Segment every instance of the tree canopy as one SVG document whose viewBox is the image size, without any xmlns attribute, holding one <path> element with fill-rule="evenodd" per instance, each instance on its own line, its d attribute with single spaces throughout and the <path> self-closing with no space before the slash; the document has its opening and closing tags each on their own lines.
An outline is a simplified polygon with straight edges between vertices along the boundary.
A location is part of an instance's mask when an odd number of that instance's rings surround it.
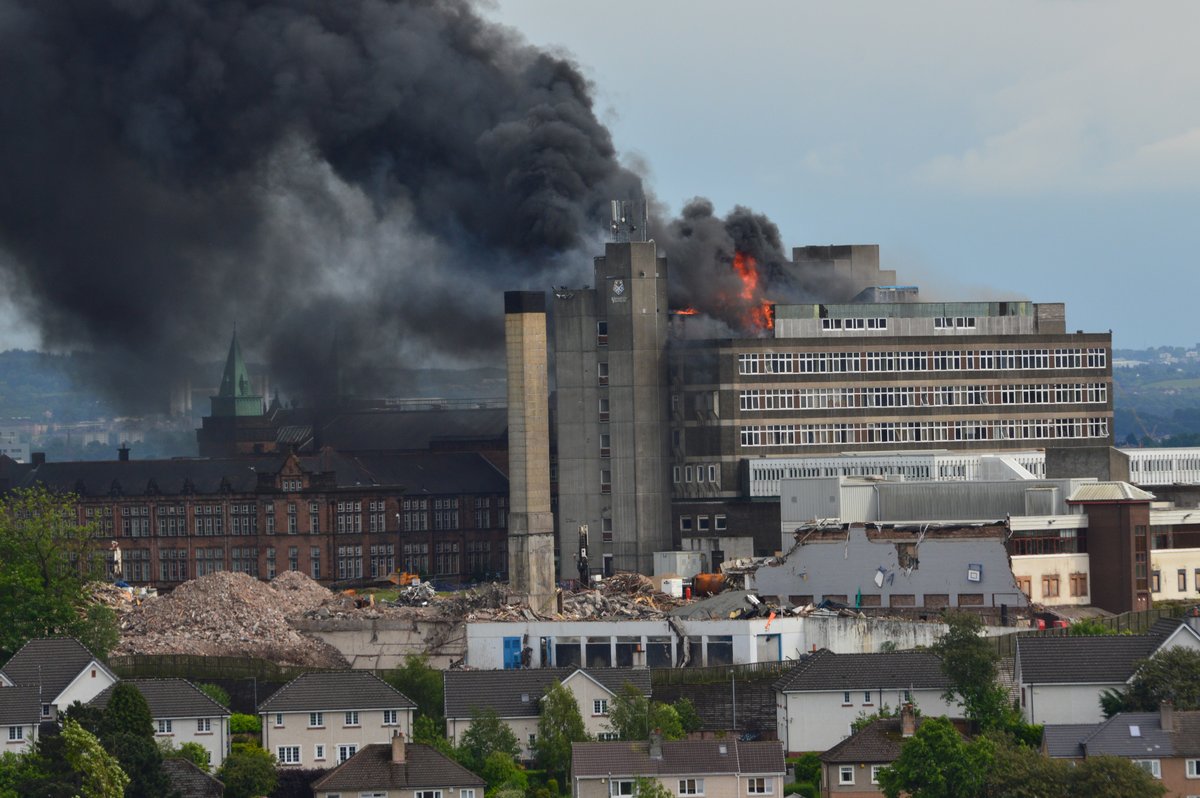
<svg viewBox="0 0 1200 798">
<path fill-rule="evenodd" d="M 278 782 L 275 759 L 269 752 L 255 745 L 243 745 L 235 748 L 224 761 L 218 773 L 218 777 L 225 785 L 225 798 L 253 798 L 271 793 Z"/>
<path fill-rule="evenodd" d="M 997 682 L 997 668 L 998 654 L 982 635 L 983 625 L 978 616 L 964 612 L 951 612 L 944 616 L 948 629 L 935 643 L 931 650 L 941 659 L 943 672 L 951 683 L 944 695 L 946 700 L 959 702 L 963 707 L 964 714 L 980 729 L 996 729 L 1009 728 L 1018 723 L 1019 719 L 1013 710 L 1006 691 Z"/>
<path fill-rule="evenodd" d="M 490 708 L 482 711 L 473 711 L 471 725 L 461 736 L 456 757 L 467 768 L 477 773 L 481 773 L 485 762 L 492 753 L 500 753 L 515 761 L 521 750 L 519 742 L 508 724 L 501 720 L 495 710 Z"/>
<path fill-rule="evenodd" d="M 427 658 L 421 655 L 410 654 L 406 657 L 404 666 L 386 673 L 384 677 L 387 682 L 417 704 L 417 714 L 433 718 L 440 725 L 444 723 L 443 692 L 443 675 L 440 671 L 431 667 Z"/>
<path fill-rule="evenodd" d="M 1175 647 L 1157 653 L 1148 659 L 1140 662 L 1129 686 L 1122 691 L 1105 691 L 1101 698 L 1101 705 L 1107 718 L 1121 711 L 1156 711 L 1163 701 L 1171 701 L 1178 710 L 1200 710 L 1200 651 L 1179 647 Z"/>
<path fill-rule="evenodd" d="M 571 763 L 571 743 L 585 741 L 589 738 L 573 694 L 560 683 L 556 682 L 547 689 L 542 699 L 534 748 L 539 765 L 562 782 L 569 771 Z"/>
<path fill-rule="evenodd" d="M 649 740 L 651 730 L 658 729 L 666 740 L 682 739 L 685 734 L 680 714 L 673 706 L 650 700 L 633 685 L 627 683 L 609 705 L 608 723 L 620 740 Z"/>
<path fill-rule="evenodd" d="M 76 506 L 72 498 L 51 493 L 41 488 L 13 491 L 0 501 L 0 614 L 6 621 L 0 628 L 0 658 L 6 660 L 27 641 L 37 637 L 74 636 L 101 658 L 116 644 L 118 634 L 115 613 L 93 602 L 90 595 L 91 584 L 105 577 L 103 556 L 97 546 L 97 534 L 93 525 L 78 525 Z"/>
</svg>

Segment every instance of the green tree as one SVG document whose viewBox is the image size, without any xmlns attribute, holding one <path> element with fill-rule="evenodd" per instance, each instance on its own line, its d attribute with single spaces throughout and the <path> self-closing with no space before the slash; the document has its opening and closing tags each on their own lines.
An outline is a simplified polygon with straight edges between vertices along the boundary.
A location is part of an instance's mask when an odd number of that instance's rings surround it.
<svg viewBox="0 0 1200 798">
<path fill-rule="evenodd" d="M 457 758 L 465 767 L 477 773 L 481 773 L 484 763 L 492 753 L 498 752 L 515 761 L 521 750 L 519 742 L 508 724 L 501 720 L 495 710 L 490 708 L 483 711 L 473 710 L 471 724 L 462 736 L 458 747 Z"/>
<path fill-rule="evenodd" d="M 1110 626 L 1095 618 L 1085 618 L 1071 623 L 1067 628 L 1067 634 L 1071 636 L 1102 636 L 1115 635 L 1116 631 Z"/>
<path fill-rule="evenodd" d="M 1068 779 L 1071 767 L 1063 761 L 1049 758 L 1036 749 L 1020 742 L 1008 735 L 997 735 L 992 738 L 995 745 L 992 764 L 988 774 L 986 788 L 981 798 L 1049 798 L 1068 795 Z"/>
<path fill-rule="evenodd" d="M 113 688 L 109 700 L 100 720 L 100 735 L 104 737 L 120 733 L 127 733 L 152 739 L 155 731 L 151 710 L 144 696 L 131 682 L 120 681 Z"/>
<path fill-rule="evenodd" d="M 106 750 L 115 755 L 131 781 L 125 790 L 126 798 L 159 798 L 171 793 L 170 781 L 162 767 L 162 752 L 154 739 L 155 727 L 149 705 L 140 691 L 131 682 L 121 681 L 115 685 L 100 721 L 100 739 Z"/>
<path fill-rule="evenodd" d="M 792 766 L 795 776 L 795 782 L 806 782 L 819 785 L 823 768 L 818 754 L 810 752 L 788 760 L 788 764 Z"/>
<path fill-rule="evenodd" d="M 567 777 L 571 762 L 571 744 L 589 739 L 574 696 L 569 689 L 556 682 L 549 687 L 542 698 L 534 749 L 538 764 L 561 782 Z"/>
<path fill-rule="evenodd" d="M 618 695 L 610 702 L 608 718 L 609 725 L 621 740 L 648 740 L 652 729 L 658 729 L 666 740 L 681 739 L 686 735 L 678 712 L 672 706 L 650 700 L 631 684 L 627 683 Z"/>
<path fill-rule="evenodd" d="M 218 685 L 210 683 L 198 684 L 198 689 L 211 699 L 224 707 L 229 708 L 231 701 L 230 694 L 225 689 Z"/>
<path fill-rule="evenodd" d="M 931 649 L 941 660 L 943 672 L 950 681 L 950 687 L 943 693 L 946 700 L 959 702 L 963 707 L 965 716 L 982 729 L 1004 728 L 1016 721 L 1007 692 L 997 684 L 997 652 L 982 635 L 983 623 L 976 615 L 963 612 L 950 612 L 944 617 L 948 628 Z"/>
<path fill-rule="evenodd" d="M 444 723 L 443 684 L 443 674 L 429 665 L 427 657 L 413 654 L 406 657 L 404 666 L 389 672 L 384 676 L 385 680 L 415 703 L 419 714 L 433 718 L 440 723 Z"/>
<path fill-rule="evenodd" d="M 225 760 L 218 773 L 218 777 L 225 785 L 225 798 L 253 798 L 257 796 L 268 795 L 274 790 L 278 782 L 275 759 L 269 752 L 259 747 L 248 744 L 237 746 Z"/>
<path fill-rule="evenodd" d="M 190 762 L 207 774 L 210 770 L 211 764 L 208 750 L 201 744 L 189 741 L 183 743 L 177 748 L 169 746 L 163 749 L 163 758 L 174 759 L 183 759 Z"/>
<path fill-rule="evenodd" d="M 442 729 L 434 719 L 423 715 L 418 715 L 413 724 L 413 742 L 426 745 L 451 758 L 457 758 L 457 753 Z"/>
<path fill-rule="evenodd" d="M 91 584 L 104 576 L 103 557 L 98 548 L 94 525 L 78 525 L 76 505 L 73 498 L 51 493 L 41 488 L 13 491 L 0 501 L 0 614 L 6 621 L 0 628 L 0 659 L 6 660 L 31 638 L 64 635 L 76 637 L 98 656 L 105 656 L 118 637 L 115 614 L 107 608 L 95 604 L 90 597 Z"/>
<path fill-rule="evenodd" d="M 879 781 L 886 798 L 898 798 L 902 794 L 915 798 L 978 798 L 982 793 L 994 754 L 994 744 L 985 737 L 970 743 L 966 742 L 948 719 L 941 717 L 925 720 L 903 746 L 900 755 L 894 763 L 879 774 Z"/>
<path fill-rule="evenodd" d="M 493 751 L 487 755 L 478 773 L 487 782 L 488 793 L 509 789 L 518 789 L 524 794 L 528 789 L 528 777 L 526 773 L 517 763 L 513 757 L 501 751 Z"/>
<path fill-rule="evenodd" d="M 682 730 L 685 734 L 700 731 L 703 727 L 703 722 L 696 709 L 692 701 L 686 697 L 681 697 L 671 704 L 675 710 L 679 718 Z"/>
<path fill-rule="evenodd" d="M 1166 793 L 1165 787 L 1152 776 L 1127 759 L 1114 756 L 1098 756 L 1087 758 L 1069 770 L 1069 795 L 1073 798 L 1159 798 Z"/>
<path fill-rule="evenodd" d="M 1175 646 L 1138 663 L 1137 669 L 1128 687 L 1123 691 L 1106 691 L 1101 697 L 1101 705 L 1107 717 L 1122 711 L 1156 711 L 1163 701 L 1170 700 L 1178 710 L 1200 710 L 1200 651 Z"/>
<path fill-rule="evenodd" d="M 121 766 L 117 758 L 106 751 L 96 738 L 71 720 L 66 720 L 60 734 L 63 744 L 63 754 L 66 765 L 80 777 L 80 798 L 120 798 L 129 794 L 127 790 L 131 782 L 129 777 Z"/>
<path fill-rule="evenodd" d="M 257 734 L 261 732 L 261 723 L 259 717 L 255 715 L 244 713 L 232 713 L 230 718 L 229 725 L 231 734 Z"/>
<path fill-rule="evenodd" d="M 674 798 L 674 794 L 658 779 L 638 776 L 640 777 L 635 778 L 633 794 L 634 798 Z"/>
</svg>

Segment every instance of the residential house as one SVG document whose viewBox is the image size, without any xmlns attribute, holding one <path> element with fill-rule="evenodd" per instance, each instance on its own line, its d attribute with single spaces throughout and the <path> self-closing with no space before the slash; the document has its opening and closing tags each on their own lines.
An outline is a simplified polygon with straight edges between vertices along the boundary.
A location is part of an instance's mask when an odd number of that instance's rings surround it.
<svg viewBox="0 0 1200 798">
<path fill-rule="evenodd" d="M 180 798 L 221 798 L 224 794 L 224 784 L 213 776 L 201 770 L 189 760 L 178 758 L 168 758 L 163 760 L 162 768 Z"/>
<path fill-rule="evenodd" d="M 926 716 L 958 714 L 957 705 L 947 702 L 943 695 L 950 683 L 942 671 L 941 660 L 927 651 L 907 651 L 864 654 L 836 654 L 822 649 L 807 657 L 775 683 L 778 735 L 789 755 L 805 752 L 827 750 L 851 734 L 851 725 L 857 718 L 912 703 Z"/>
<path fill-rule="evenodd" d="M 35 639 L 27 642 L 5 665 L 0 674 L 0 683 L 7 687 L 23 687 L 36 689 L 38 695 L 39 713 L 42 720 L 53 720 L 75 701 L 86 703 L 118 680 L 117 676 L 97 657 L 77 640 L 63 637 Z"/>
<path fill-rule="evenodd" d="M 193 684 L 181 678 L 131 679 L 126 681 L 138 689 L 146 700 L 154 723 L 156 739 L 171 743 L 175 748 L 189 742 L 203 746 L 208 753 L 210 764 L 214 770 L 222 765 L 230 746 L 228 723 L 230 710 L 212 699 Z M 91 700 L 90 705 L 102 710 L 108 706 L 115 684 Z"/>
<path fill-rule="evenodd" d="M 588 733 L 598 739 L 615 738 L 607 720 L 610 705 L 627 684 L 631 684 L 643 695 L 649 697 L 651 692 L 650 673 L 647 668 L 605 668 L 599 669 L 544 668 L 523 670 L 445 671 L 444 702 L 448 738 L 457 745 L 470 725 L 475 713 L 491 709 L 511 728 L 521 745 L 523 759 L 532 759 L 540 709 L 540 699 L 551 685 L 560 682 L 573 694 Z"/>
<path fill-rule="evenodd" d="M 784 750 L 779 741 L 699 740 L 692 739 L 666 742 L 657 737 L 648 742 L 585 742 L 572 744 L 572 798 L 632 798 L 635 782 L 638 777 L 658 780 L 672 795 L 684 797 L 703 796 L 710 798 L 759 798 L 763 796 L 782 798 L 785 772 Z"/>
<path fill-rule="evenodd" d="M 36 687 L 24 687 L 6 686 L 0 689 L 0 738 L 5 742 L 1 752 L 24 753 L 37 739 L 40 716 L 40 708 L 39 693 Z"/>
<path fill-rule="evenodd" d="M 1095 724 L 1045 725 L 1043 736 L 1043 751 L 1047 756 L 1078 761 L 1092 756 L 1111 755 L 1129 759 L 1162 782 L 1168 795 L 1193 797 L 1200 796 L 1200 711 L 1174 711 L 1170 704 L 1164 704 L 1158 712 L 1119 713 L 1106 721 Z"/>
<path fill-rule="evenodd" d="M 312 784 L 314 798 L 350 798 L 354 796 L 368 796 L 372 798 L 483 798 L 486 786 L 484 780 L 443 754 L 426 745 L 407 743 L 403 734 L 395 734 L 389 743 L 369 744 L 346 761 Z"/>
<path fill-rule="evenodd" d="M 913 736 L 921 721 L 910 708 L 902 708 L 900 717 L 877 719 L 820 755 L 822 766 L 822 798 L 883 798 L 879 783 L 879 772 L 893 763 L 899 756 L 905 740 Z"/>
<path fill-rule="evenodd" d="M 1022 713 L 1026 722 L 1044 724 L 1090 724 L 1103 720 L 1099 697 L 1106 690 L 1122 690 L 1134 676 L 1139 661 L 1176 646 L 1184 646 L 1200 650 L 1200 635 L 1195 627 L 1178 619 L 1161 619 L 1145 635 L 1017 637 L 1014 678 L 1020 689 Z"/>
<path fill-rule="evenodd" d="M 258 706 L 258 712 L 262 718 L 262 745 L 275 755 L 281 767 L 327 768 L 346 761 L 359 750 L 371 743 L 388 743 L 396 731 L 410 737 L 415 703 L 370 672 L 364 671 L 307 672 L 285 685 Z"/>
</svg>

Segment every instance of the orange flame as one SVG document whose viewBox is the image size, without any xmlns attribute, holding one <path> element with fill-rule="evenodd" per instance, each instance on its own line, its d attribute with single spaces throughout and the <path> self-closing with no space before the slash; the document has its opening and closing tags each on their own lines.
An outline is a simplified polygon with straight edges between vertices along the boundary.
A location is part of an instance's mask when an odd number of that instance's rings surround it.
<svg viewBox="0 0 1200 798">
<path fill-rule="evenodd" d="M 733 259 L 733 267 L 742 283 L 741 297 L 751 306 L 746 318 L 747 323 L 760 330 L 774 330 L 773 308 L 770 302 L 760 295 L 759 278 L 756 259 L 746 253 L 736 252 Z"/>
<path fill-rule="evenodd" d="M 700 312 L 695 308 L 691 306 L 675 310 L 671 312 L 676 315 L 683 315 L 685 316 L 696 315 Z"/>
</svg>

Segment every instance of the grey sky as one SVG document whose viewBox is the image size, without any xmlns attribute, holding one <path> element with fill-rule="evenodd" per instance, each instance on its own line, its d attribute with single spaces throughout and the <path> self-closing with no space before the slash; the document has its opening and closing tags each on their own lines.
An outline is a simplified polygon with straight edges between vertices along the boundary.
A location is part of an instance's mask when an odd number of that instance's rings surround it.
<svg viewBox="0 0 1200 798">
<path fill-rule="evenodd" d="M 1200 283 L 1196 259 L 1200 238 L 1200 59 L 1193 40 L 1200 27 L 1200 4 L 1181 2 L 781 2 L 497 0 L 488 15 L 521 31 L 533 43 L 569 51 L 594 82 L 600 111 L 627 159 L 644 161 L 650 187 L 675 211 L 694 194 L 709 196 L 722 211 L 740 202 L 767 213 L 781 226 L 787 244 L 880 243 L 886 263 L 934 299 L 1008 295 L 1067 302 L 1069 327 L 1095 331 L 1112 328 L 1115 346 L 1195 345 L 1200 339 L 1191 311 Z"/>
</svg>

